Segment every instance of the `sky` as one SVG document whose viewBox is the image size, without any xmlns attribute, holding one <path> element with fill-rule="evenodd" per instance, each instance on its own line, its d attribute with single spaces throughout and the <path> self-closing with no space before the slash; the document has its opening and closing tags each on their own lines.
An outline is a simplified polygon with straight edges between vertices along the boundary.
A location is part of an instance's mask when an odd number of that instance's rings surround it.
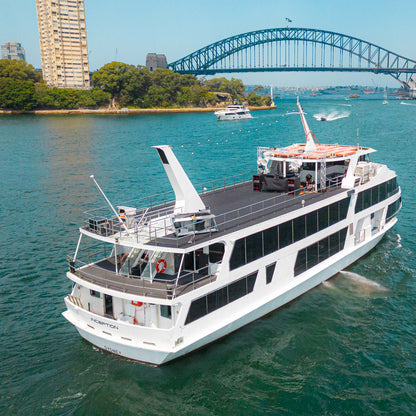
<svg viewBox="0 0 416 416">
<path fill-rule="evenodd" d="M 165 54 L 169 63 L 185 56 L 194 51 L 224 38 L 249 31 L 290 26 L 295 27 L 328 30 L 356 37 L 375 44 L 407 58 L 416 60 L 416 0 L 402 0 L 398 2 L 387 0 L 214 0 L 207 1 L 197 0 L 85 0 L 90 70 L 95 70 L 114 60 L 136 65 L 145 65 L 146 54 L 151 52 Z M 399 83 L 389 76 L 359 73 L 319 73 L 299 72 L 284 74 L 276 73 L 263 73 L 216 75 L 242 79 L 245 84 L 256 84 L 299 87 L 310 86 L 361 85 L 398 87 Z M 10 41 L 20 42 L 25 49 L 27 62 L 40 69 L 41 64 L 35 0 L 0 0 L 0 44 Z M 285 17 L 292 19 L 292 23 L 286 23 Z"/>
</svg>

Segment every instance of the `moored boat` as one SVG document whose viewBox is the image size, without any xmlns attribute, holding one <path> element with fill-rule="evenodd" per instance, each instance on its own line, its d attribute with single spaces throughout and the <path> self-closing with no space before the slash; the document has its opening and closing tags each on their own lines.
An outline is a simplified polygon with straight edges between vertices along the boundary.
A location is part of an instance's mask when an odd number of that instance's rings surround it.
<svg viewBox="0 0 416 416">
<path fill-rule="evenodd" d="M 67 277 L 73 282 L 72 291 L 65 299 L 67 309 L 62 315 L 77 328 L 83 338 L 102 349 L 131 359 L 158 365 L 182 356 L 227 334 L 291 301 L 350 265 L 373 248 L 397 221 L 396 216 L 401 207 L 401 192 L 396 173 L 383 164 L 369 160 L 376 150 L 367 147 L 318 143 L 306 121 L 304 113 L 298 101 L 298 107 L 307 142 L 284 147 L 261 147 L 257 153 L 257 172 L 249 176 L 233 177 L 198 194 L 169 145 L 155 146 L 174 192 L 172 199 L 162 195 L 115 207 L 108 200 L 108 208 L 88 212 L 74 255 L 70 259 Z"/>
</svg>

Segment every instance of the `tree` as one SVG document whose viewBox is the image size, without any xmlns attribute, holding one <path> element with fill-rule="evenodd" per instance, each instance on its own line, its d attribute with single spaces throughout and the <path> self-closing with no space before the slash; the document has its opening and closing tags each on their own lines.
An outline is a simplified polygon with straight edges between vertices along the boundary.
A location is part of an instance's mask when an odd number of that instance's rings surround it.
<svg viewBox="0 0 416 416">
<path fill-rule="evenodd" d="M 13 78 L 3 77 L 0 80 L 0 108 L 3 108 L 15 110 L 31 110 L 36 107 L 35 88 L 33 82 L 29 81 L 14 80 Z"/>
<path fill-rule="evenodd" d="M 0 62 L 0 78 L 10 78 L 16 81 L 29 81 L 33 83 L 43 82 L 41 75 L 33 66 L 28 64 L 22 60 L 14 60 L 2 59 Z"/>
<path fill-rule="evenodd" d="M 229 80 L 223 77 L 220 78 L 214 78 L 205 82 L 205 86 L 207 87 L 209 91 L 214 92 L 225 92 L 230 94 L 232 99 L 241 102 L 245 99 L 245 89 L 244 85 L 241 80 L 233 78 Z"/>
<path fill-rule="evenodd" d="M 130 65 L 119 62 L 113 62 L 105 65 L 93 74 L 92 79 L 92 84 L 103 91 L 111 94 L 113 107 L 117 104 L 124 105 L 135 105 L 143 103 L 145 95 L 150 84 L 149 72 L 147 68 L 138 66 Z"/>
</svg>

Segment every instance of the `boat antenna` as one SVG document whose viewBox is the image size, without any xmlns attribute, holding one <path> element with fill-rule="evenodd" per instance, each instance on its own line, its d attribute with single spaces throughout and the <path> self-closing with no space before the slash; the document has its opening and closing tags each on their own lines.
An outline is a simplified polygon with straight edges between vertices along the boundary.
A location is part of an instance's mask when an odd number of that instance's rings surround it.
<svg viewBox="0 0 416 416">
<path fill-rule="evenodd" d="M 113 212 L 114 212 L 120 223 L 124 228 L 127 233 L 128 234 L 129 234 L 128 229 L 126 225 L 122 220 L 117 212 L 114 208 L 113 206 L 95 179 L 94 175 L 90 175 L 90 177 L 94 182 L 100 192 L 103 196 L 106 201 L 111 208 Z"/>
</svg>

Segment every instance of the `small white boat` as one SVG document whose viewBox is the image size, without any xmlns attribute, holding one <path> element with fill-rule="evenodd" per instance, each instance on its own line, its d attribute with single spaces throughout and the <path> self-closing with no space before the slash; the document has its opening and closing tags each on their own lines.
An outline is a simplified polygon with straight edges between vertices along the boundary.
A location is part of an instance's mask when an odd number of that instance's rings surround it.
<svg viewBox="0 0 416 416">
<path fill-rule="evenodd" d="M 249 119 L 253 118 L 248 108 L 241 105 L 235 104 L 228 106 L 224 109 L 216 111 L 214 114 L 217 116 L 218 120 L 232 120 Z"/>
</svg>

